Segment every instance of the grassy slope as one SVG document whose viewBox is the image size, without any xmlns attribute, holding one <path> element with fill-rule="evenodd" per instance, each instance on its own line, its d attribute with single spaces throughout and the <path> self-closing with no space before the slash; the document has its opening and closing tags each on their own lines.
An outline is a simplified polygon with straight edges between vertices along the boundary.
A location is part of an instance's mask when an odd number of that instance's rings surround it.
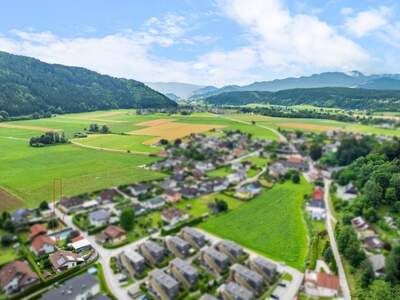
<svg viewBox="0 0 400 300">
<path fill-rule="evenodd" d="M 41 148 L 30 148 L 26 141 L 0 139 L 0 156 L 2 161 L 0 171 L 0 185 L 24 200 L 27 205 L 32 206 L 36 205 L 43 200 L 48 200 L 52 198 L 52 186 L 54 178 L 64 178 L 64 195 L 73 195 L 117 185 L 159 177 L 160 174 L 145 170 L 137 166 L 152 162 L 153 158 L 105 152 L 80 148 L 72 145 L 64 145 Z"/>
<path fill-rule="evenodd" d="M 311 186 L 303 181 L 297 185 L 290 182 L 275 185 L 271 190 L 265 190 L 256 198 L 234 210 L 223 215 L 211 218 L 206 222 L 199 226 L 208 231 L 224 238 L 230 239 L 244 246 L 278 261 L 282 261 L 290 265 L 299 269 L 303 269 L 307 253 L 307 231 L 302 211 L 303 199 L 303 194 L 311 192 Z"/>
</svg>

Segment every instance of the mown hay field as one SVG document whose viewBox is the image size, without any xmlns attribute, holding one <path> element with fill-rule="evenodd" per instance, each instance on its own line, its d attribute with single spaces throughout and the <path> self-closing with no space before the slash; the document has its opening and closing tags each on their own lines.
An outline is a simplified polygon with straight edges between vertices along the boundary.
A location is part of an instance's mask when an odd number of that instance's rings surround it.
<svg viewBox="0 0 400 300">
<path fill-rule="evenodd" d="M 308 234 L 303 212 L 304 195 L 311 193 L 311 185 L 307 183 L 303 178 L 301 184 L 295 184 L 291 182 L 287 182 L 283 184 L 276 184 L 271 190 L 265 190 L 258 196 L 254 199 L 227 213 L 211 218 L 207 221 L 199 226 L 201 228 L 223 238 L 232 240 L 260 254 L 270 258 L 287 264 L 300 270 L 304 269 L 308 245 L 307 234 Z"/>
</svg>

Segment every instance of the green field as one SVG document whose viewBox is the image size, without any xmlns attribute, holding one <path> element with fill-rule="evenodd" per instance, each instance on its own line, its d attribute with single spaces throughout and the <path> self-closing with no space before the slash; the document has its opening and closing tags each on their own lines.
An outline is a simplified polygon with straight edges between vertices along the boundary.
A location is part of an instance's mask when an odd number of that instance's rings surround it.
<svg viewBox="0 0 400 300">
<path fill-rule="evenodd" d="M 64 185 L 63 195 L 74 195 L 123 184 L 160 177 L 159 173 L 152 172 L 138 167 L 157 159 L 144 156 L 135 156 L 81 148 L 70 144 L 40 148 L 29 147 L 27 141 L 23 140 L 0 138 L 0 155 L 1 159 L 0 178 L 0 186 L 22 199 L 27 206 L 36 206 L 41 200 L 51 200 L 53 192 L 53 178 L 62 178 Z"/>
<path fill-rule="evenodd" d="M 307 254 L 307 229 L 303 214 L 302 206 L 304 201 L 303 195 L 311 192 L 312 186 L 303 180 L 301 184 L 295 184 L 288 182 L 281 184 L 277 184 L 270 190 L 265 190 L 256 198 L 225 214 L 211 218 L 199 226 L 203 229 L 221 237 L 232 240 L 246 247 L 275 260 L 284 262 L 303 271 Z"/>
<path fill-rule="evenodd" d="M 75 139 L 75 142 L 85 145 L 95 147 L 117 150 L 136 152 L 151 153 L 156 153 L 161 151 L 163 149 L 160 147 L 144 145 L 143 142 L 149 140 L 149 136 L 134 136 L 124 135 L 108 134 L 106 135 L 98 135 L 88 136 L 87 138 Z"/>
</svg>

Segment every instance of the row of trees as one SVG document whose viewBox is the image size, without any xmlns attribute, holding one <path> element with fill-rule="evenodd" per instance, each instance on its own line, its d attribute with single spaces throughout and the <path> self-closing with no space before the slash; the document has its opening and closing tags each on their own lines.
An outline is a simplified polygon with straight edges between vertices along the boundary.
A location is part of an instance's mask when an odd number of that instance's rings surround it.
<svg viewBox="0 0 400 300">
<path fill-rule="evenodd" d="M 99 133 L 106 134 L 111 132 L 110 128 L 106 125 L 102 125 L 100 126 L 96 123 L 92 124 L 90 124 L 89 128 L 87 130 L 92 133 Z"/>
</svg>

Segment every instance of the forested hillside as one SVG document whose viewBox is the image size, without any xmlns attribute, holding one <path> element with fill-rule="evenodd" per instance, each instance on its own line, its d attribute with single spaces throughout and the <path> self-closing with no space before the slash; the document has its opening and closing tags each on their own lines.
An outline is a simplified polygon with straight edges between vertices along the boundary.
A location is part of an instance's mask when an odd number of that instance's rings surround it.
<svg viewBox="0 0 400 300">
<path fill-rule="evenodd" d="M 295 105 L 306 104 L 323 107 L 333 107 L 347 109 L 356 109 L 387 110 L 396 111 L 400 110 L 400 91 L 392 90 L 376 90 L 352 88 L 326 87 L 328 88 L 319 88 L 297 89 L 284 90 L 276 92 L 259 92 L 255 91 L 251 92 L 246 91 L 242 92 L 230 92 L 208 97 L 204 101 L 209 104 L 218 105 L 242 105 L 252 103 L 261 103 L 277 105 Z"/>
<path fill-rule="evenodd" d="M 0 52 L 0 111 L 5 111 L 11 116 L 25 115 L 37 112 L 66 113 L 123 108 L 160 108 L 173 107 L 177 105 L 174 101 L 151 89 L 142 83 L 134 80 L 121 79 L 101 74 L 82 68 L 43 63 L 37 59 Z"/>
</svg>

